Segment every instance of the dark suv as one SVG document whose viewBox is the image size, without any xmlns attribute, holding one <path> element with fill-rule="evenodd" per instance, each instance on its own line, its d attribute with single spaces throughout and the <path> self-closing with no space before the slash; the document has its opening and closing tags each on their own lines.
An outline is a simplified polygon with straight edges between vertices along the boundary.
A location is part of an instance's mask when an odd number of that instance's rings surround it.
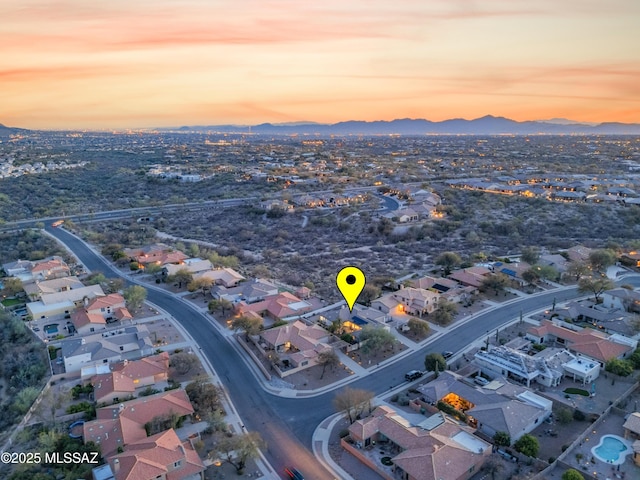
<svg viewBox="0 0 640 480">
<path fill-rule="evenodd" d="M 412 381 L 418 379 L 424 374 L 420 371 L 416 370 L 413 370 L 408 372 L 405 375 L 405 379 L 408 381 Z"/>
</svg>

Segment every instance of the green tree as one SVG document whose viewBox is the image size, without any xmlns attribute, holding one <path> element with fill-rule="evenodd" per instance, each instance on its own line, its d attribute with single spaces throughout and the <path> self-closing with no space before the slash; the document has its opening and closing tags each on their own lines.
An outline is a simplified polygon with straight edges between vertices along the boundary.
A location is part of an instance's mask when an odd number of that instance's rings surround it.
<svg viewBox="0 0 640 480">
<path fill-rule="evenodd" d="M 198 364 L 197 357 L 193 354 L 185 352 L 180 352 L 172 355 L 170 361 L 170 367 L 174 368 L 178 374 L 184 375 L 190 371 L 194 366 Z"/>
<path fill-rule="evenodd" d="M 390 347 L 393 349 L 397 341 L 395 337 L 389 332 L 382 328 L 378 328 L 369 326 L 365 326 L 360 333 L 360 337 L 361 349 L 364 354 L 367 354 L 373 351 L 381 351 Z"/>
<path fill-rule="evenodd" d="M 166 281 L 169 283 L 178 283 L 178 288 L 182 288 L 182 286 L 190 283 L 193 279 L 193 275 L 185 268 L 181 268 L 174 274 L 167 277 Z"/>
<path fill-rule="evenodd" d="M 370 306 L 371 302 L 377 298 L 378 298 L 381 292 L 380 288 L 372 284 L 367 283 L 359 295 L 357 299 L 357 303 L 359 303 L 363 305 Z"/>
<path fill-rule="evenodd" d="M 213 280 L 209 278 L 205 277 L 201 277 L 191 281 L 187 286 L 188 292 L 193 292 L 200 291 L 204 295 L 206 295 L 206 291 L 210 289 L 213 284 Z"/>
<path fill-rule="evenodd" d="M 428 322 L 413 317 L 408 320 L 407 325 L 410 331 L 414 333 L 417 336 L 421 337 L 425 337 L 429 333 L 430 329 Z"/>
<path fill-rule="evenodd" d="M 529 246 L 523 248 L 521 256 L 521 260 L 531 265 L 536 265 L 539 260 L 540 256 L 540 252 L 538 248 Z"/>
<path fill-rule="evenodd" d="M 84 283 L 88 285 L 100 285 L 105 284 L 107 280 L 105 276 L 102 272 L 94 272 L 85 278 Z"/>
<path fill-rule="evenodd" d="M 319 353 L 317 359 L 318 357 L 318 364 L 323 366 L 322 371 L 320 378 L 321 380 L 325 373 L 326 368 L 330 367 L 332 371 L 336 366 L 340 364 L 340 360 L 336 352 L 332 349 L 328 350 L 325 350 Z"/>
<path fill-rule="evenodd" d="M 242 315 L 233 319 L 231 325 L 232 328 L 237 331 L 241 330 L 245 332 L 245 337 L 248 339 L 249 336 L 257 335 L 262 327 L 263 326 L 262 321 L 260 318 L 252 316 L 246 316 Z"/>
<path fill-rule="evenodd" d="M 578 283 L 578 291 L 582 293 L 593 293 L 595 303 L 599 303 L 600 297 L 602 293 L 608 290 L 613 289 L 615 285 L 612 280 L 606 277 L 595 278 L 593 277 L 582 277 Z"/>
<path fill-rule="evenodd" d="M 462 261 L 459 255 L 454 252 L 444 252 L 437 256 L 435 260 L 436 265 L 442 266 L 444 275 L 448 276 L 454 268 L 458 266 Z"/>
<path fill-rule="evenodd" d="M 590 268 L 588 264 L 582 261 L 570 261 L 567 267 L 566 273 L 572 277 L 577 281 L 578 281 L 584 276 L 589 274 Z"/>
<path fill-rule="evenodd" d="M 19 414 L 23 414 L 27 412 L 33 403 L 40 393 L 39 389 L 35 387 L 26 387 L 18 392 L 15 396 L 13 402 L 13 407 Z"/>
<path fill-rule="evenodd" d="M 201 379 L 197 379 L 186 386 L 185 390 L 193 406 L 194 410 L 199 416 L 203 418 L 214 412 L 222 410 L 222 393 L 219 387 Z"/>
<path fill-rule="evenodd" d="M 374 393 L 366 390 L 354 389 L 347 386 L 342 390 L 336 394 L 333 401 L 333 405 L 338 412 L 344 412 L 351 425 L 354 422 L 366 411 L 370 412 L 372 408 L 372 401 L 375 395 Z"/>
<path fill-rule="evenodd" d="M 529 434 L 525 434 L 516 441 L 514 445 L 515 450 L 521 453 L 530 457 L 536 457 L 539 450 L 539 443 L 536 437 Z"/>
<path fill-rule="evenodd" d="M 455 303 L 445 300 L 440 300 L 438 303 L 438 307 L 431 315 L 432 320 L 440 326 L 444 326 L 449 325 L 453 321 L 454 317 L 457 312 L 457 306 Z"/>
<path fill-rule="evenodd" d="M 606 362 L 605 369 L 607 371 L 617 375 L 626 377 L 633 373 L 634 366 L 633 363 L 627 360 L 622 360 L 614 358 Z"/>
<path fill-rule="evenodd" d="M 577 470 L 573 469 L 569 469 L 564 472 L 562 476 L 562 480 L 584 480 L 584 478 Z"/>
<path fill-rule="evenodd" d="M 2 294 L 8 297 L 12 297 L 23 291 L 23 286 L 22 282 L 19 278 L 15 277 L 9 277 L 4 279 L 3 280 L 3 285 Z"/>
<path fill-rule="evenodd" d="M 535 283 L 540 279 L 540 275 L 536 267 L 531 267 L 523 272 L 522 275 L 522 279 L 526 282 L 531 285 Z"/>
<path fill-rule="evenodd" d="M 615 263 L 616 259 L 616 254 L 611 250 L 605 249 L 601 249 L 592 251 L 589 255 L 589 262 L 591 266 L 594 271 L 603 273 L 607 268 Z"/>
<path fill-rule="evenodd" d="M 249 432 L 230 436 L 221 436 L 215 444 L 213 449 L 209 456 L 215 457 L 234 466 L 238 475 L 242 475 L 247 461 L 258 457 L 260 449 L 266 448 L 266 443 L 257 432 Z"/>
<path fill-rule="evenodd" d="M 560 275 L 557 269 L 552 266 L 548 265 L 542 265 L 540 266 L 536 266 L 536 268 L 540 277 L 550 281 L 556 281 L 559 279 Z"/>
<path fill-rule="evenodd" d="M 555 414 L 556 417 L 559 423 L 565 425 L 572 422 L 573 418 L 573 415 L 570 409 L 561 406 Z"/>
<path fill-rule="evenodd" d="M 445 358 L 439 353 L 430 353 L 426 355 L 424 362 L 425 368 L 428 371 L 434 371 L 437 379 L 440 371 L 446 371 L 447 365 Z"/>
<path fill-rule="evenodd" d="M 137 285 L 133 285 L 123 290 L 123 296 L 126 302 L 127 308 L 132 312 L 137 311 L 143 304 L 146 299 L 147 295 L 147 291 L 144 287 Z"/>
<path fill-rule="evenodd" d="M 499 292 L 504 291 L 508 283 L 508 278 L 505 274 L 501 273 L 497 273 L 495 274 L 491 274 L 484 278 L 479 289 L 483 291 L 493 290 L 496 296 L 497 296 Z"/>
<path fill-rule="evenodd" d="M 163 266 L 156 263 L 151 263 L 146 266 L 145 271 L 146 273 L 152 275 L 156 275 L 163 271 Z"/>
<path fill-rule="evenodd" d="M 124 287 L 125 283 L 123 279 L 119 277 L 115 278 L 108 279 L 106 283 L 104 288 L 107 293 L 115 293 L 122 290 Z"/>
<path fill-rule="evenodd" d="M 495 445 L 502 446 L 510 446 L 511 442 L 511 438 L 509 434 L 506 432 L 502 431 L 498 431 L 493 437 L 493 442 L 494 440 Z"/>
</svg>

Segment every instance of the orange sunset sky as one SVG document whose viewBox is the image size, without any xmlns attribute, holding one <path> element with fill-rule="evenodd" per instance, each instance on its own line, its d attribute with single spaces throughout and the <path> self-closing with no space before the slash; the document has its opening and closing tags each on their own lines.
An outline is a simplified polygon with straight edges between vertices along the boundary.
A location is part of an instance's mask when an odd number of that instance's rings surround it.
<svg viewBox="0 0 640 480">
<path fill-rule="evenodd" d="M 475 118 L 489 114 L 521 120 L 561 117 L 582 121 L 640 122 L 640 0 L 188 0 L 3 0 L 0 10 L 0 123 L 27 128 L 112 128 L 285 122 L 306 120 L 330 123 L 351 119 L 363 120 Z"/>
</svg>

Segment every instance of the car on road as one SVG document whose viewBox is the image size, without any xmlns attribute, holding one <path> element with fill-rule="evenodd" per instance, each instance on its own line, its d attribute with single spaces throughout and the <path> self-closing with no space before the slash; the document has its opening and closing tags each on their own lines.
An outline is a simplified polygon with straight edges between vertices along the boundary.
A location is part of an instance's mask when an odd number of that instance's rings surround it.
<svg viewBox="0 0 640 480">
<path fill-rule="evenodd" d="M 449 351 L 444 351 L 443 353 L 442 351 L 442 356 L 446 359 L 447 359 L 453 356 L 453 352 Z"/>
<path fill-rule="evenodd" d="M 295 480 L 304 480 L 304 476 L 297 470 L 296 469 L 291 467 L 287 467 L 286 469 L 285 467 L 285 474 L 287 474 L 290 479 Z"/>
<path fill-rule="evenodd" d="M 39 332 L 40 330 L 40 328 L 38 327 L 34 327 L 33 330 L 35 332 Z"/>
<path fill-rule="evenodd" d="M 416 380 L 421 377 L 422 377 L 423 373 L 423 372 L 416 370 L 411 370 L 405 374 L 405 378 L 407 381 L 411 381 Z"/>
</svg>

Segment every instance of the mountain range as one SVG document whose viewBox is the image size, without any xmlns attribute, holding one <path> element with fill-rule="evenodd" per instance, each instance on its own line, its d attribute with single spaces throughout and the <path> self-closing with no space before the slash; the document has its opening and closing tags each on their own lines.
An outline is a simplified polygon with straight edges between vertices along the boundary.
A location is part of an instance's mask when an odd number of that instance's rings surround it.
<svg viewBox="0 0 640 480">
<path fill-rule="evenodd" d="M 390 121 L 374 121 L 370 122 L 353 120 L 331 124 L 326 124 L 298 122 L 290 124 L 277 124 L 265 123 L 253 126 L 224 125 L 212 126 L 182 126 L 179 131 L 207 131 L 247 133 L 273 135 L 293 135 L 297 134 L 308 135 L 414 135 L 445 134 L 456 135 L 490 135 L 509 134 L 524 135 L 547 134 L 595 134 L 618 135 L 640 135 L 640 124 L 630 124 L 613 122 L 596 124 L 579 123 L 564 119 L 554 119 L 547 121 L 528 121 L 520 122 L 505 118 L 488 115 L 474 120 L 453 119 L 436 122 L 423 119 L 398 119 Z"/>
<path fill-rule="evenodd" d="M 507 118 L 489 115 L 471 120 L 457 118 L 436 122 L 423 119 L 398 119 L 390 121 L 359 121 L 353 120 L 330 124 L 324 124 L 312 122 L 266 123 L 252 126 L 238 125 L 186 126 L 176 128 L 159 128 L 160 131 L 170 131 L 197 132 L 212 131 L 224 133 L 247 133 L 269 135 L 394 135 L 394 134 L 411 136 L 430 135 L 499 135 L 504 134 L 527 135 L 546 134 L 551 135 L 574 134 L 597 135 L 640 135 L 640 124 L 611 122 L 595 124 L 574 122 L 570 120 L 556 118 L 548 120 L 519 122 Z M 29 132 L 25 129 L 6 127 L 0 123 L 0 136 L 7 136 L 11 134 Z"/>
</svg>

